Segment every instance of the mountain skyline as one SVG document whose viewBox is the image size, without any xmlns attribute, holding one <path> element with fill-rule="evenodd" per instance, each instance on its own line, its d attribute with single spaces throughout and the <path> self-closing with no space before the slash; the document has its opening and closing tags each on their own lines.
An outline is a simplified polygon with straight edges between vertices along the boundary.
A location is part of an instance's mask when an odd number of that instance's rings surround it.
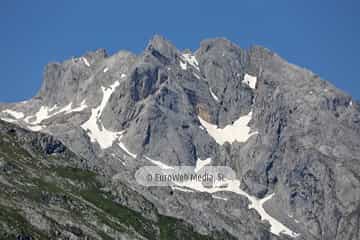
<svg viewBox="0 0 360 240">
<path fill-rule="evenodd" d="M 75 55 L 82 55 L 89 51 L 104 48 L 111 54 L 123 48 L 139 54 L 145 47 L 145 43 L 156 33 L 165 36 L 181 49 L 189 48 L 193 50 L 198 48 L 201 40 L 208 38 L 225 37 L 243 48 L 247 48 L 253 45 L 260 45 L 270 49 L 292 63 L 311 70 L 357 99 L 360 99 L 360 84 L 357 80 L 359 65 L 357 57 L 360 53 L 358 43 L 360 39 L 359 29 L 360 17 L 356 13 L 360 4 L 356 1 L 348 0 L 342 2 L 342 8 L 338 7 L 338 1 L 327 1 L 326 4 L 279 1 L 272 3 L 264 1 L 229 1 L 226 5 L 201 1 L 197 2 L 185 1 L 172 6 L 164 1 L 150 3 L 139 1 L 118 3 L 114 0 L 102 5 L 87 1 L 81 1 L 74 3 L 70 1 L 61 1 L 54 10 L 51 3 L 41 1 L 20 4 L 15 1 L 4 1 L 0 13 L 0 29 L 6 34 L 6 38 L 0 39 L 0 49 L 5 57 L 0 60 L 0 68 L 3 74 L 0 92 L 0 102 L 15 102 L 28 99 L 35 95 L 39 89 L 42 81 L 43 70 L 46 64 L 53 61 L 61 62 Z M 303 12 L 301 16 L 296 13 Z"/>
</svg>

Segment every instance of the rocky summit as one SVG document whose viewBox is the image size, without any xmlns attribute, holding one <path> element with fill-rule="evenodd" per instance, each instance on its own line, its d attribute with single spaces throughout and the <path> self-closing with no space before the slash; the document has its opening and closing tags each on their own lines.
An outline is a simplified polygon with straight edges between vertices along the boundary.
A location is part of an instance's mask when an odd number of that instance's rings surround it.
<svg viewBox="0 0 360 240">
<path fill-rule="evenodd" d="M 289 63 L 270 50 L 259 46 L 243 49 L 223 38 L 204 40 L 195 52 L 179 50 L 163 37 L 155 35 L 141 54 L 120 51 L 110 56 L 102 49 L 58 63 L 50 63 L 45 67 L 43 84 L 37 95 L 28 101 L 0 104 L 0 239 L 211 239 L 268 240 L 272 239 L 341 240 L 360 240 L 360 103 L 310 71 Z M 228 180 L 222 186 L 198 184 L 191 182 L 166 186 L 144 186 L 135 179 L 136 172 L 144 166 L 153 166 L 162 169 L 171 169 L 175 166 L 191 166 L 195 172 L 209 166 L 225 166 L 234 170 L 236 177 Z"/>
</svg>

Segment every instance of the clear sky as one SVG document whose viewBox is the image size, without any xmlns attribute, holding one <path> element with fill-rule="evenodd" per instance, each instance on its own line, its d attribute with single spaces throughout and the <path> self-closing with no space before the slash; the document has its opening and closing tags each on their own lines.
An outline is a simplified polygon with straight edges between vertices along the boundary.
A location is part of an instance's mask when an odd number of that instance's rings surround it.
<svg viewBox="0 0 360 240">
<path fill-rule="evenodd" d="M 44 66 L 51 61 L 62 61 L 73 56 L 79 56 L 90 50 L 105 48 L 111 54 L 123 48 L 138 53 L 142 51 L 151 37 L 156 33 L 163 35 L 181 49 L 188 48 L 195 50 L 203 38 L 224 37 L 245 48 L 255 44 L 264 46 L 274 51 L 292 63 L 308 68 L 359 100 L 360 96 L 360 1 L 356 0 L 229 0 L 183 0 L 179 1 L 167 0 L 96 1 L 84 0 L 36 0 L 32 1 L 22 0 L 0 0 L 0 67 L 1 77 L 0 102 L 7 102 L 25 100 L 35 95 L 41 85 Z"/>
</svg>

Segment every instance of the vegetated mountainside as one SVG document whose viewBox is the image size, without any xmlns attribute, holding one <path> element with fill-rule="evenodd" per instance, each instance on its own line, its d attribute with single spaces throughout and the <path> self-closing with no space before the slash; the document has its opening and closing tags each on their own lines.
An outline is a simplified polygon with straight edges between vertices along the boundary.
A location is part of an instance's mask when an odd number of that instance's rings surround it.
<svg viewBox="0 0 360 240">
<path fill-rule="evenodd" d="M 112 193 L 122 204 L 139 213 L 147 219 L 153 219 L 154 213 L 173 217 L 193 227 L 194 231 L 213 238 L 260 239 L 344 239 L 359 240 L 360 166 L 360 107 L 358 102 L 309 71 L 288 63 L 270 50 L 257 46 L 245 50 L 224 39 L 212 39 L 203 41 L 199 49 L 193 53 L 176 49 L 170 42 L 159 36 L 154 36 L 142 54 L 136 55 L 123 50 L 109 57 L 103 49 L 59 63 L 50 63 L 45 69 L 43 86 L 35 97 L 25 102 L 0 105 L 1 119 L 30 130 L 47 133 L 59 139 L 70 149 L 86 161 L 86 166 L 103 176 L 106 188 L 115 189 Z M 160 167 L 177 165 L 200 166 L 205 163 L 215 166 L 228 166 L 236 170 L 237 178 L 223 188 L 206 188 L 190 184 L 176 187 L 143 187 L 134 180 L 135 171 L 141 167 L 154 164 Z M 127 196 L 136 193 L 137 201 Z M 152 211 L 148 212 L 147 204 L 153 205 Z"/>
</svg>

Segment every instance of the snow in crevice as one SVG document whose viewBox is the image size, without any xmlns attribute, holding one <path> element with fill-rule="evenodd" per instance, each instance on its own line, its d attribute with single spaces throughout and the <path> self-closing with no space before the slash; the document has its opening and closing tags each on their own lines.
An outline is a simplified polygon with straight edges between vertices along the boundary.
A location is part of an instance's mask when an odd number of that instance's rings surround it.
<svg viewBox="0 0 360 240">
<path fill-rule="evenodd" d="M 84 63 L 87 67 L 90 67 L 90 63 L 88 61 L 85 57 L 83 57 L 81 58 Z"/>
<path fill-rule="evenodd" d="M 118 159 L 123 166 L 126 166 L 126 162 L 120 158 L 119 159 L 115 153 L 112 153 L 111 156 Z"/>
<path fill-rule="evenodd" d="M 72 108 L 72 102 L 68 104 L 68 105 L 58 110 L 57 111 L 58 107 L 56 104 L 52 107 L 42 106 L 40 108 L 35 114 L 35 115 L 26 116 L 22 113 L 7 109 L 8 110 L 2 111 L 12 116 L 14 119 L 10 120 L 9 118 L 1 118 L 5 121 L 11 122 L 13 123 L 17 122 L 21 120 L 25 123 L 27 128 L 32 131 L 40 131 L 44 128 L 46 127 L 46 126 L 39 124 L 43 121 L 50 118 L 54 117 L 55 115 L 62 114 L 68 114 L 74 112 L 78 112 L 82 111 L 87 108 L 87 106 L 84 99 L 84 101 L 78 107 L 74 108 Z M 34 119 L 33 122 L 29 120 Z"/>
<path fill-rule="evenodd" d="M 218 98 L 212 90 L 213 89 L 209 88 L 210 93 L 213 98 L 216 102 L 220 102 L 219 98 Z"/>
<path fill-rule="evenodd" d="M 91 142 L 97 142 L 103 150 L 112 146 L 113 142 L 117 140 L 122 134 L 122 131 L 118 132 L 110 131 L 106 129 L 100 121 L 100 117 L 112 94 L 115 90 L 120 84 L 119 81 L 117 81 L 108 88 L 102 87 L 103 95 L 102 101 L 98 107 L 92 109 L 90 118 L 83 124 L 81 126 L 87 133 L 90 138 Z"/>
<path fill-rule="evenodd" d="M 146 156 L 144 156 L 144 157 L 155 165 L 161 168 L 162 169 L 174 169 L 174 168 L 167 165 L 161 162 L 150 158 Z"/>
<path fill-rule="evenodd" d="M 202 160 L 199 158 L 198 158 L 196 163 L 195 170 L 193 171 L 197 172 L 205 166 L 210 164 L 211 162 L 211 158 L 208 158 L 204 160 Z"/>
<path fill-rule="evenodd" d="M 17 120 L 9 118 L 3 117 L 0 118 L 0 119 L 6 122 L 12 123 L 16 123 L 17 121 Z"/>
<path fill-rule="evenodd" d="M 105 73 L 110 69 L 107 67 L 105 68 L 104 68 L 103 72 Z"/>
<path fill-rule="evenodd" d="M 180 65 L 182 69 L 186 70 L 187 66 L 187 64 L 191 65 L 193 67 L 199 72 L 200 72 L 199 65 L 199 64 L 195 56 L 189 53 L 185 53 L 184 55 L 183 53 L 181 57 L 184 62 L 180 61 Z"/>
<path fill-rule="evenodd" d="M 44 127 L 45 129 L 45 126 L 39 125 L 28 125 L 27 128 L 32 131 L 34 132 L 38 132 L 42 130 Z"/>
<path fill-rule="evenodd" d="M 130 156 L 135 159 L 136 159 L 137 155 L 129 151 L 126 147 L 122 142 L 118 142 L 120 143 L 118 144 L 120 148 Z"/>
<path fill-rule="evenodd" d="M 190 65 L 197 71 L 192 71 L 192 73 L 196 78 L 201 79 L 200 74 L 199 76 L 200 71 L 198 62 L 194 55 L 193 55 L 189 53 L 184 53 L 186 54 L 182 54 L 180 57 L 179 63 L 182 70 L 187 70 L 189 64 Z"/>
<path fill-rule="evenodd" d="M 198 73 L 193 72 L 193 74 L 197 79 L 201 79 L 200 75 L 196 74 Z"/>
<path fill-rule="evenodd" d="M 44 120 L 49 118 L 53 115 L 49 114 L 49 108 L 46 106 L 41 106 L 38 112 L 36 113 L 35 114 L 35 121 L 31 122 L 31 124 L 35 125 L 40 123 Z"/>
<path fill-rule="evenodd" d="M 74 108 L 72 107 L 73 103 L 71 101 L 69 104 L 62 108 L 58 110 L 57 111 L 58 107 L 59 106 L 55 105 L 53 107 L 41 106 L 39 110 L 35 115 L 36 116 L 29 116 L 24 119 L 25 122 L 29 124 L 36 125 L 40 124 L 41 122 L 45 120 L 53 117 L 59 114 L 69 114 L 73 112 L 80 112 L 87 108 L 86 101 L 84 100 L 78 107 Z M 35 117 L 35 120 L 31 122 L 32 121 L 28 121 L 33 117 Z"/>
<path fill-rule="evenodd" d="M 28 116 L 23 119 L 24 122 L 28 123 L 32 122 L 29 120 L 35 117 L 32 115 Z"/>
<path fill-rule="evenodd" d="M 292 237 L 296 237 L 300 235 L 287 227 L 279 221 L 268 214 L 264 208 L 264 204 L 271 199 L 274 195 L 274 193 L 267 196 L 261 199 L 255 197 L 250 195 L 244 191 L 240 187 L 240 181 L 237 179 L 226 179 L 220 182 L 215 182 L 212 187 L 204 186 L 201 181 L 192 181 L 174 182 L 175 185 L 171 188 L 186 192 L 187 190 L 191 190 L 201 192 L 206 192 L 211 194 L 213 198 L 222 200 L 227 201 L 228 199 L 217 196 L 215 193 L 220 192 L 231 192 L 245 197 L 250 201 L 249 209 L 255 209 L 261 217 L 263 221 L 265 220 L 269 222 L 271 226 L 270 231 L 274 234 L 279 236 L 281 232 L 282 233 Z M 144 157 L 148 160 L 157 166 L 162 169 L 175 169 L 159 161 L 150 158 L 145 156 Z M 210 163 L 210 159 L 205 159 L 201 164 L 205 162 Z"/>
<path fill-rule="evenodd" d="M 75 108 L 71 109 L 65 113 L 68 114 L 74 112 L 80 112 L 84 110 L 88 107 L 86 103 L 86 100 L 84 100 L 79 104 L 81 105 Z"/>
<path fill-rule="evenodd" d="M 58 107 L 56 103 L 53 107 L 49 108 L 48 107 L 48 112 L 52 112 L 56 110 Z"/>
<path fill-rule="evenodd" d="M 229 199 L 222 197 L 216 195 L 212 195 L 212 198 L 221 200 L 226 201 Z"/>
<path fill-rule="evenodd" d="M 35 115 L 36 116 L 28 116 L 23 120 L 27 124 L 27 128 L 31 130 L 32 131 L 40 131 L 46 127 L 45 125 L 41 125 L 40 123 L 45 120 L 53 117 L 59 114 L 69 114 L 75 112 L 80 112 L 87 108 L 86 102 L 84 99 L 79 106 L 74 108 L 72 106 L 72 102 L 67 105 L 64 107 L 58 110 L 58 106 L 55 104 L 53 107 L 41 106 L 39 110 Z M 30 121 L 31 117 L 36 119 L 34 121 Z"/>
<path fill-rule="evenodd" d="M 1 112 L 5 113 L 18 120 L 19 119 L 25 118 L 24 117 L 24 113 L 15 111 L 10 109 L 7 109 Z"/>
<path fill-rule="evenodd" d="M 181 69 L 186 70 L 187 68 L 187 63 L 180 60 L 180 65 Z"/>
<path fill-rule="evenodd" d="M 288 235 L 292 237 L 296 237 L 300 234 L 298 234 L 287 227 L 279 221 L 268 214 L 263 207 L 264 203 L 271 199 L 274 195 L 274 194 L 264 197 L 266 198 L 259 199 L 255 197 L 248 194 L 240 188 L 240 180 L 227 180 L 225 183 L 221 181 L 221 186 L 214 186 L 210 188 L 205 186 L 200 182 L 189 181 L 185 182 L 177 182 L 176 184 L 181 187 L 185 187 L 201 192 L 206 192 L 211 193 L 214 198 L 221 198 L 213 194 L 217 192 L 232 192 L 244 196 L 248 198 L 250 202 L 249 209 L 255 209 L 261 217 L 262 220 L 266 220 L 270 223 L 271 227 L 270 231 L 274 234 L 279 236 L 281 232 L 282 233 Z"/>
<path fill-rule="evenodd" d="M 248 74 L 245 74 L 244 78 L 242 82 L 243 83 L 244 83 L 250 87 L 250 88 L 255 89 L 256 87 L 257 78 L 258 77 L 254 76 Z"/>
<path fill-rule="evenodd" d="M 105 128 L 100 119 L 101 116 L 111 96 L 115 90 L 121 83 L 117 81 L 109 87 L 102 87 L 103 97 L 101 102 L 99 106 L 91 110 L 91 115 L 89 119 L 83 124 L 81 126 L 87 133 L 90 138 L 90 141 L 94 143 L 96 142 L 100 145 L 101 149 L 105 149 L 111 147 L 116 141 L 117 144 L 125 153 L 134 158 L 136 158 L 136 154 L 132 153 L 121 141 L 122 138 L 126 130 L 120 131 L 111 131 Z"/>
<path fill-rule="evenodd" d="M 170 187 L 174 190 L 176 190 L 184 192 L 193 192 L 195 191 L 185 188 L 176 186 L 172 186 Z"/>
<path fill-rule="evenodd" d="M 245 142 L 252 136 L 258 133 L 256 132 L 251 132 L 251 128 L 248 125 L 252 117 L 252 112 L 249 112 L 249 114 L 242 116 L 232 124 L 228 125 L 223 128 L 220 128 L 216 125 L 209 123 L 208 122 L 204 120 L 199 116 L 198 117 L 202 126 L 206 129 L 208 133 L 217 143 L 221 145 L 225 143 L 226 142 L 232 143 L 235 141 L 241 142 Z"/>
</svg>

